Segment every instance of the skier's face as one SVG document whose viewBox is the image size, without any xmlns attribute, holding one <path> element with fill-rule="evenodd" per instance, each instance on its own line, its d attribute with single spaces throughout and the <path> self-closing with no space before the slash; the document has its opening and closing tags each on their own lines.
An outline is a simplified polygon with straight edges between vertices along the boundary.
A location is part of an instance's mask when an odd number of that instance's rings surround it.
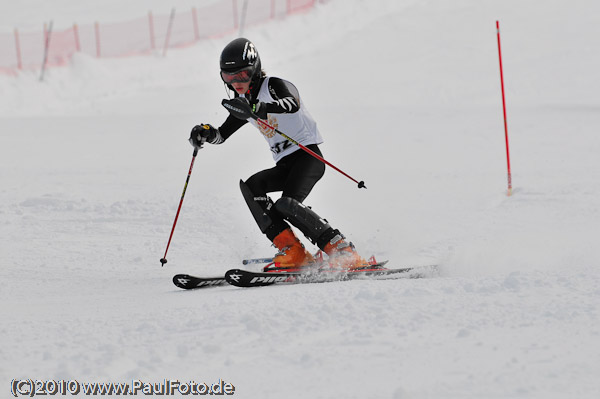
<svg viewBox="0 0 600 399">
<path fill-rule="evenodd" d="M 238 94 L 243 94 L 247 92 L 249 90 L 250 82 L 235 82 L 231 84 L 232 86 Z"/>
</svg>

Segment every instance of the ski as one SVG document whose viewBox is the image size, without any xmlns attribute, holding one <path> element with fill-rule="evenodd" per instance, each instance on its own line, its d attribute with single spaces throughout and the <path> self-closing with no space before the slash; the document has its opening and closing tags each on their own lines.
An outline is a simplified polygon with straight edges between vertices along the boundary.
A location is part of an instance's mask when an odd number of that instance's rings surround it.
<svg viewBox="0 0 600 399">
<path fill-rule="evenodd" d="M 267 265 L 262 272 L 239 269 L 230 269 L 224 276 L 208 277 L 201 277 L 184 274 L 178 274 L 173 277 L 173 282 L 177 287 L 188 290 L 221 286 L 229 284 L 239 287 L 248 287 L 265 286 L 277 284 L 294 284 L 317 283 L 339 281 L 344 281 L 363 278 L 385 278 L 389 276 L 393 278 L 418 278 L 427 277 L 437 271 L 437 265 L 407 267 L 396 269 L 389 269 L 384 267 L 388 261 L 378 262 L 372 256 L 369 266 L 359 269 L 350 271 L 324 267 L 316 267 L 290 270 L 279 269 L 272 264 Z M 257 258 L 254 263 L 261 263 Z"/>
<path fill-rule="evenodd" d="M 271 257 L 269 258 L 262 258 L 246 259 L 242 260 L 242 264 L 246 265 L 251 264 L 256 264 L 269 263 L 273 261 L 273 258 Z"/>
<path fill-rule="evenodd" d="M 367 268 L 360 269 L 355 271 L 349 271 L 330 269 L 324 269 L 301 271 L 284 272 L 280 271 L 266 272 L 257 272 L 239 269 L 233 269 L 226 272 L 225 277 L 226 282 L 237 287 L 253 287 L 266 286 L 280 284 L 295 284 L 318 283 L 338 281 L 344 281 L 362 278 L 373 278 L 389 276 L 396 278 L 421 278 L 430 275 L 438 269 L 436 265 L 408 267 L 396 269 L 387 269 L 382 267 L 385 262 L 374 264 Z"/>
<path fill-rule="evenodd" d="M 172 281 L 177 287 L 188 290 L 220 286 L 227 285 L 224 276 L 214 277 L 201 277 L 184 274 L 178 274 L 173 277 Z M 255 264 L 260 264 L 272 262 L 272 258 L 254 258 L 250 259 L 243 259 L 242 262 L 244 265 Z"/>
<path fill-rule="evenodd" d="M 256 264 L 262 264 L 269 263 L 269 264 L 273 262 L 273 257 L 266 257 L 264 258 L 255 258 L 243 259 L 242 262 L 243 265 Z M 313 254 L 314 259 L 322 262 L 323 258 L 323 252 L 319 249 L 317 252 Z"/>
<path fill-rule="evenodd" d="M 193 289 L 205 288 L 226 285 L 227 283 L 223 276 L 217 277 L 199 277 L 193 276 L 186 274 L 178 274 L 173 277 L 173 282 L 177 287 L 188 290 Z"/>
</svg>

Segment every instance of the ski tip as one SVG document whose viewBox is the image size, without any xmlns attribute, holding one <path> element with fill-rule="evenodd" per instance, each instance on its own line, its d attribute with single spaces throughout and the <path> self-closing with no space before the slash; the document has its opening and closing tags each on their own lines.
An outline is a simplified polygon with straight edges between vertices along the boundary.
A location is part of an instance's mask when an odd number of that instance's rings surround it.
<svg viewBox="0 0 600 399">
<path fill-rule="evenodd" d="M 189 282 L 190 276 L 186 274 L 178 274 L 174 276 L 172 280 L 175 286 L 176 286 L 183 289 L 187 289 L 188 287 L 187 283 Z"/>
<path fill-rule="evenodd" d="M 186 274 L 178 274 L 173 277 L 173 283 L 178 287 L 187 290 L 220 286 L 227 284 L 224 278 L 220 276 L 212 277 L 199 277 L 193 276 Z"/>
</svg>

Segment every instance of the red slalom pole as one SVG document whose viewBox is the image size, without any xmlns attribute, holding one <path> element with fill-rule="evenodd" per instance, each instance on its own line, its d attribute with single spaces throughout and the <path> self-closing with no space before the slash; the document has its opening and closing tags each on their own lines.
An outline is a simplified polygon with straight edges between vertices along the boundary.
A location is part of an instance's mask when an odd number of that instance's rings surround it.
<svg viewBox="0 0 600 399">
<path fill-rule="evenodd" d="M 168 242 L 165 252 L 164 257 L 160 259 L 161 265 L 162 266 L 168 262 L 166 258 L 167 254 L 173 235 L 178 218 L 182 205 L 187 188 L 191 175 L 194 163 L 196 157 L 198 152 L 196 147 L 194 150 L 192 159 L 189 170 L 186 180 L 181 198 L 176 214 Z"/>
<path fill-rule="evenodd" d="M 504 121 L 505 136 L 506 148 L 507 161 L 508 181 L 508 188 L 507 195 L 511 197 L 512 191 L 512 182 L 510 161 L 509 146 L 507 123 L 506 105 L 503 72 L 502 60 L 501 49 L 500 34 L 499 21 L 496 21 L 497 35 L 498 49 L 500 69 L 501 88 L 502 94 L 503 113 Z"/>
</svg>

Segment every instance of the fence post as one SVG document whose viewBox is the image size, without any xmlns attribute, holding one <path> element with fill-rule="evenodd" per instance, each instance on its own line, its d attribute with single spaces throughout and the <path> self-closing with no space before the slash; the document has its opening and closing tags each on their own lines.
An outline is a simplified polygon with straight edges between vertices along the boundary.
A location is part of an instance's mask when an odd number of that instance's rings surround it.
<svg viewBox="0 0 600 399">
<path fill-rule="evenodd" d="M 152 11 L 149 11 L 148 14 L 149 29 L 150 39 L 150 44 L 151 50 L 155 50 L 156 46 L 155 45 L 155 36 L 154 27 L 153 16 Z"/>
<path fill-rule="evenodd" d="M 74 37 L 76 50 L 78 52 L 82 51 L 81 50 L 80 41 L 79 36 L 78 25 L 75 23 L 73 26 Z"/>
<path fill-rule="evenodd" d="M 238 15 L 237 4 L 237 0 L 232 0 L 233 19 L 234 25 L 234 29 L 237 30 L 239 26 L 238 23 Z"/>
<path fill-rule="evenodd" d="M 192 10 L 192 17 L 193 21 L 194 35 L 195 41 L 198 41 L 200 39 L 199 28 L 198 24 L 197 11 L 195 7 L 193 7 Z"/>
<path fill-rule="evenodd" d="M 242 6 L 242 10 L 240 18 L 239 27 L 239 32 L 238 36 L 241 37 L 243 36 L 243 32 L 245 27 L 246 16 L 248 4 L 248 0 L 244 0 L 244 2 Z"/>
<path fill-rule="evenodd" d="M 44 49 L 44 53 L 40 77 L 40 81 L 42 81 L 44 76 L 48 57 L 50 42 L 53 23 L 52 19 L 47 30 L 46 29 L 46 25 L 44 25 L 45 40 Z"/>
<path fill-rule="evenodd" d="M 20 45 L 18 30 L 16 27 L 14 30 L 15 41 L 16 51 L 17 62 L 17 66 L 19 70 L 22 70 L 22 61 Z"/>
<path fill-rule="evenodd" d="M 97 22 L 95 22 L 95 27 L 96 45 L 96 52 L 97 58 L 100 58 L 101 54 L 100 37 L 99 23 Z"/>
<path fill-rule="evenodd" d="M 175 8 L 172 8 L 168 26 L 163 51 L 163 57 L 165 57 L 169 44 L 171 32 L 175 15 Z"/>
</svg>

